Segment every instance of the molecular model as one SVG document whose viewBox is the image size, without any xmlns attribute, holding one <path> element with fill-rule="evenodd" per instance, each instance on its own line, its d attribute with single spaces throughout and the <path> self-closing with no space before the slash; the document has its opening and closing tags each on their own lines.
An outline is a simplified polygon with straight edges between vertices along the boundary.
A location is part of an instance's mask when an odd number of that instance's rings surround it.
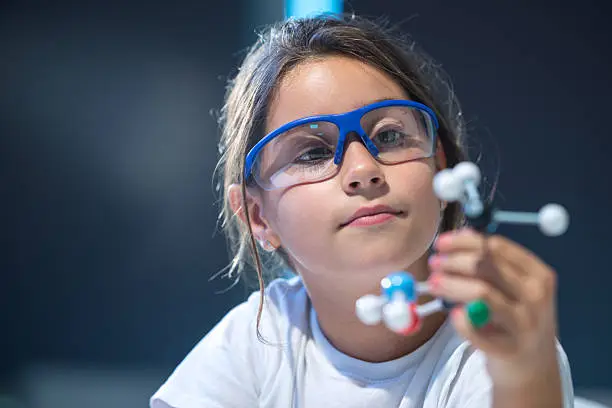
<svg viewBox="0 0 612 408">
<path fill-rule="evenodd" d="M 473 162 L 461 162 L 451 169 L 445 169 L 437 173 L 433 181 L 434 192 L 442 200 L 449 202 L 460 202 L 464 213 L 469 222 L 476 230 L 492 233 L 499 223 L 505 223 L 537 225 L 543 234 L 549 236 L 560 236 L 567 230 L 569 223 L 569 216 L 565 208 L 557 204 L 547 204 L 537 213 L 496 210 L 491 205 L 482 202 L 478 189 L 481 179 L 480 170 Z M 453 308 L 453 304 L 438 298 L 421 305 L 417 304 L 418 296 L 429 293 L 428 282 L 417 282 L 408 272 L 400 271 L 390 274 L 381 280 L 381 295 L 367 294 L 356 301 L 356 315 L 365 325 L 377 325 L 382 321 L 389 329 L 403 335 L 410 335 L 419 330 L 424 317 L 444 309 Z M 490 313 L 486 304 L 478 300 L 464 306 L 469 319 L 475 327 L 482 327 L 488 322 Z"/>
</svg>

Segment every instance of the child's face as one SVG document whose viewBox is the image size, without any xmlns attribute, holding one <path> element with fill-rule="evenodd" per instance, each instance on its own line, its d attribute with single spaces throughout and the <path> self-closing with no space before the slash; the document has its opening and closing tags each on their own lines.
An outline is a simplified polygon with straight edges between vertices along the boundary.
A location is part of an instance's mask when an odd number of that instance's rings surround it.
<svg viewBox="0 0 612 408">
<path fill-rule="evenodd" d="M 304 278 L 313 274 L 335 274 L 328 276 L 340 277 L 343 273 L 352 278 L 376 276 L 380 278 L 392 271 L 407 268 L 425 254 L 437 230 L 440 214 L 440 203 L 433 193 L 432 180 L 436 170 L 433 158 L 393 165 L 383 165 L 376 161 L 358 139 L 352 138 L 347 142 L 344 158 L 339 173 L 333 178 L 317 183 L 300 185 L 288 188 L 261 192 L 263 218 L 267 219 L 270 235 L 285 249 Z M 271 104 L 267 120 L 266 133 L 291 121 L 312 115 L 344 113 L 381 99 L 409 99 L 402 88 L 384 73 L 356 60 L 339 57 L 330 57 L 326 59 L 303 63 L 288 73 L 280 83 Z M 343 225 L 361 207 L 371 207 L 380 204 L 388 206 L 400 213 L 384 222 L 369 226 Z"/>
</svg>

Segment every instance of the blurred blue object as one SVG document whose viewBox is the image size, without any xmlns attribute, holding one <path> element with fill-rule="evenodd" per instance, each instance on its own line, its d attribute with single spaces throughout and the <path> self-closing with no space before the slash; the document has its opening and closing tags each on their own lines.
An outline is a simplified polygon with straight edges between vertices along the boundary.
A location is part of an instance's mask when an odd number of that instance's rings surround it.
<svg viewBox="0 0 612 408">
<path fill-rule="evenodd" d="M 285 0 L 285 18 L 289 18 L 293 17 L 298 18 L 327 13 L 338 14 L 343 12 L 343 0 Z"/>
<path fill-rule="evenodd" d="M 574 408 L 609 408 L 608 406 L 601 404 L 597 402 L 580 397 L 575 397 L 575 399 L 574 404 L 575 402 Z"/>
</svg>

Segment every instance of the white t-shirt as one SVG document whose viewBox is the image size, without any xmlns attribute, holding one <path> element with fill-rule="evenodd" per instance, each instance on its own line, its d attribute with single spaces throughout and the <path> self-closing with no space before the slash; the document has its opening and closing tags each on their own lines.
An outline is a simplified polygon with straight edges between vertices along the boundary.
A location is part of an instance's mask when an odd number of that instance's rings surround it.
<svg viewBox="0 0 612 408">
<path fill-rule="evenodd" d="M 485 367 L 485 356 L 458 335 L 448 320 L 428 342 L 411 354 L 389 362 L 377 363 L 363 362 L 339 352 L 327 340 L 318 326 L 317 319 L 300 277 L 289 280 L 276 279 L 267 288 L 260 330 L 268 345 L 258 339 L 255 327 L 260 294 L 254 292 L 248 300 L 232 309 L 191 351 L 151 399 L 150 408 L 253 408 L 317 408 L 378 407 L 477 408 L 490 406 L 492 384 Z M 564 391 L 565 407 L 573 407 L 573 389 L 567 357 L 559 344 L 558 351 Z"/>
</svg>

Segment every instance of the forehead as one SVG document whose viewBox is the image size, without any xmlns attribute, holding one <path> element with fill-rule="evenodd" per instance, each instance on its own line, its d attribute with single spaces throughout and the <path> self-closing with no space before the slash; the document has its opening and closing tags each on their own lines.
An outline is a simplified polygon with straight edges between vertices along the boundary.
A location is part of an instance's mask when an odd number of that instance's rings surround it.
<svg viewBox="0 0 612 408">
<path fill-rule="evenodd" d="M 389 75 L 365 63 L 346 57 L 328 57 L 323 59 L 312 60 L 299 64 L 285 75 L 278 85 L 272 99 L 266 123 L 266 133 L 294 120 L 314 115 L 343 113 L 382 99 L 409 99 L 399 84 L 394 81 Z"/>
</svg>

